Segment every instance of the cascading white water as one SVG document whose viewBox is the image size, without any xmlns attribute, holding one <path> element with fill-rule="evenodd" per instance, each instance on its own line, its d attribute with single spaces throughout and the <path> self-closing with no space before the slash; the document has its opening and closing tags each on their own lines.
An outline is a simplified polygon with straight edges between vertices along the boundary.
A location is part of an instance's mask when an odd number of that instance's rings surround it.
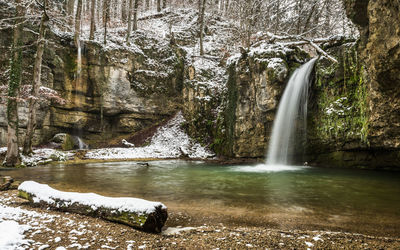
<svg viewBox="0 0 400 250">
<path fill-rule="evenodd" d="M 88 149 L 88 145 L 84 143 L 82 139 L 81 138 L 77 136 L 76 139 L 77 137 L 78 146 L 80 150 L 84 149 Z"/>
<path fill-rule="evenodd" d="M 81 76 L 82 62 L 81 46 L 81 42 L 78 37 L 77 46 L 77 72 L 76 74 L 77 82 L 80 83 Z"/>
<path fill-rule="evenodd" d="M 290 78 L 286 88 L 285 88 L 284 93 L 280 101 L 277 114 L 273 124 L 273 128 L 266 161 L 267 165 L 286 165 L 290 164 L 289 156 L 293 153 L 292 151 L 295 144 L 295 132 L 297 125 L 297 121 L 299 118 L 306 122 L 307 112 L 308 88 L 310 80 L 310 75 L 317 59 L 314 58 L 297 69 Z"/>
</svg>

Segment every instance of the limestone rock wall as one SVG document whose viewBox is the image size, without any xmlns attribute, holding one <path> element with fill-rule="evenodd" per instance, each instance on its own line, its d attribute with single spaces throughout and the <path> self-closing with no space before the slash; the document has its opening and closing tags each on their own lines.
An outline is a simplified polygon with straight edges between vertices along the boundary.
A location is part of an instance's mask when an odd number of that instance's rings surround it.
<svg viewBox="0 0 400 250">
<path fill-rule="evenodd" d="M 60 37 L 52 32 L 49 39 L 54 42 L 47 46 L 44 54 L 42 84 L 54 89 L 68 102 L 64 105 L 44 103 L 41 107 L 38 117 L 38 127 L 35 138 L 36 144 L 46 142 L 55 134 L 62 132 L 77 134 L 84 137 L 91 144 L 105 142 L 118 136 L 131 134 L 151 126 L 174 114 L 181 106 L 182 100 L 181 96 L 184 65 L 181 51 L 173 46 L 157 46 L 157 41 L 148 41 L 147 38 L 138 36 L 135 43 L 154 44 L 154 47 L 124 49 L 104 46 L 93 42 L 82 42 L 82 59 L 80 76 L 75 75 L 78 67 L 77 56 L 77 49 L 74 45 L 71 37 Z M 0 105 L 0 145 L 5 145 L 6 139 L 6 113 L 5 105 Z M 24 64 L 27 70 L 23 83 L 28 83 L 31 76 L 30 65 L 34 50 L 24 52 Z M 27 106 L 22 103 L 19 111 L 21 130 L 22 135 L 26 126 L 27 112 Z M 7 56 L 0 56 L 0 63 L 3 69 L 7 67 Z M 29 43 L 34 38 L 28 37 L 25 42 Z"/>
<path fill-rule="evenodd" d="M 331 48 L 326 49 L 329 53 L 337 58 L 340 63 L 334 64 L 326 59 L 322 59 L 317 62 L 315 69 L 315 80 L 311 86 L 311 91 L 310 102 L 308 113 L 308 133 L 306 147 L 306 159 L 310 164 L 326 166 L 341 166 L 346 167 L 353 166 L 362 166 L 371 158 L 368 157 L 369 143 L 369 121 L 367 79 L 365 70 L 362 66 L 357 51 L 357 44 L 352 42 Z"/>
<path fill-rule="evenodd" d="M 344 0 L 347 14 L 358 27 L 360 34 L 360 40 L 354 45 L 348 44 L 330 52 L 340 59 L 340 64 L 335 66 L 329 66 L 329 63 L 319 62 L 317 66 L 317 80 L 313 86 L 313 96 L 309 126 L 308 161 L 317 165 L 349 167 L 384 168 L 397 169 L 400 164 L 400 90 L 398 86 L 400 82 L 400 6 L 399 1 L 380 0 L 376 1 Z"/>
<path fill-rule="evenodd" d="M 263 44 L 261 47 L 253 48 L 248 53 L 244 53 L 230 63 L 228 85 L 227 104 L 225 110 L 225 129 L 224 154 L 234 157 L 249 157 L 253 158 L 264 157 L 266 153 L 275 115 L 279 102 L 287 81 L 291 73 L 308 58 L 307 54 L 297 49 L 291 49 L 274 45 Z"/>
</svg>

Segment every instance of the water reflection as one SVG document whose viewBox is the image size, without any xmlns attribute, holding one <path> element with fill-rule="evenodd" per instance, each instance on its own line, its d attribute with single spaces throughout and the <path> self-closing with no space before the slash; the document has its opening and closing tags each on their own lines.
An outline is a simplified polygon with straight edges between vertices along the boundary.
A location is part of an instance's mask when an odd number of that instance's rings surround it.
<svg viewBox="0 0 400 250">
<path fill-rule="evenodd" d="M 1 175 L 10 175 L 19 180 L 34 180 L 67 191 L 93 192 L 110 196 L 131 196 L 177 204 L 191 204 L 208 209 L 225 209 L 230 207 L 263 213 L 281 211 L 293 213 L 308 213 L 327 218 L 337 218 L 334 216 L 352 216 L 364 219 L 372 216 L 378 216 L 382 219 L 400 222 L 400 173 L 376 172 L 372 171 L 327 169 L 296 167 L 288 170 L 274 171 L 246 171 L 250 167 L 217 166 L 199 162 L 171 161 L 150 162 L 148 166 L 134 162 L 106 163 L 96 163 L 76 165 L 59 165 L 22 169 L 0 170 Z"/>
</svg>

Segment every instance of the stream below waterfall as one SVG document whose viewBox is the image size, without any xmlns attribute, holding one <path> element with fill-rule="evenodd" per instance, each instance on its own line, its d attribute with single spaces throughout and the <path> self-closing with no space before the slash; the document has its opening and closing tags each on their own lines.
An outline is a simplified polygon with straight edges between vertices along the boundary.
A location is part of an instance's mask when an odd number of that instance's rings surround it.
<svg viewBox="0 0 400 250">
<path fill-rule="evenodd" d="M 220 222 L 241 223 L 258 225 L 271 224 L 282 226 L 305 227 L 375 233 L 384 232 L 400 235 L 400 173 L 342 169 L 333 169 L 286 166 L 273 168 L 266 164 L 264 169 L 245 166 L 221 166 L 209 163 L 181 161 L 150 161 L 148 165 L 135 162 L 123 162 L 91 163 L 75 165 L 65 165 L 61 164 L 21 169 L 0 169 L 0 175 L 9 175 L 18 180 L 32 180 L 42 183 L 46 183 L 55 188 L 67 191 L 92 192 L 110 196 L 128 196 L 160 201 L 166 204 L 170 210 L 200 211 L 205 214 L 219 214 Z"/>
</svg>

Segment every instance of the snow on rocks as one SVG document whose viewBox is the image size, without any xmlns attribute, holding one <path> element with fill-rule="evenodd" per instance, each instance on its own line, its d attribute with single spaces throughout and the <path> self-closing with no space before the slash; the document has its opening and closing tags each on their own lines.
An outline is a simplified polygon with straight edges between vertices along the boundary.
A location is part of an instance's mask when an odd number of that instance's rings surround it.
<svg viewBox="0 0 400 250">
<path fill-rule="evenodd" d="M 39 165 L 48 163 L 54 161 L 65 161 L 72 157 L 74 154 L 71 152 L 64 152 L 58 151 L 54 149 L 42 148 L 44 149 L 38 149 L 34 150 L 32 155 L 30 156 L 26 156 L 21 154 L 21 159 L 22 163 L 21 163 L 23 166 L 32 167 Z"/>
<path fill-rule="evenodd" d="M 181 126 L 185 121 L 181 112 L 179 112 L 176 116 L 169 121 L 165 126 L 160 127 L 151 140 L 150 145 L 144 147 L 126 148 L 106 148 L 89 151 L 86 155 L 86 158 L 93 159 L 123 159 L 156 158 L 178 158 L 182 156 L 187 156 L 191 158 L 208 158 L 213 156 L 213 153 L 192 140 L 183 130 Z"/>
<path fill-rule="evenodd" d="M 130 147 L 134 147 L 135 145 L 131 143 L 130 143 L 124 139 L 121 141 L 123 145 Z"/>
<path fill-rule="evenodd" d="M 45 184 L 41 184 L 33 181 L 24 181 L 19 187 L 19 197 L 29 200 L 33 204 L 50 207 L 55 209 L 59 209 L 63 211 L 68 211 L 101 218 L 122 223 L 145 231 L 154 232 L 160 232 L 167 218 L 167 209 L 165 205 L 159 202 L 154 202 L 136 198 L 121 198 L 105 197 L 97 194 L 91 193 L 64 192 L 56 190 Z M 85 234 L 85 229 L 80 231 L 73 229 L 69 234 L 80 235 Z"/>
<path fill-rule="evenodd" d="M 72 152 L 64 152 L 53 149 L 45 148 L 41 148 L 43 149 L 37 149 L 33 150 L 33 154 L 29 156 L 27 156 L 22 154 L 20 155 L 21 159 L 21 164 L 22 166 L 31 167 L 36 167 L 34 166 L 45 164 L 54 161 L 65 161 L 73 157 L 74 153 Z M 5 154 L 7 151 L 7 147 L 1 147 L 0 150 L 0 155 Z"/>
</svg>

